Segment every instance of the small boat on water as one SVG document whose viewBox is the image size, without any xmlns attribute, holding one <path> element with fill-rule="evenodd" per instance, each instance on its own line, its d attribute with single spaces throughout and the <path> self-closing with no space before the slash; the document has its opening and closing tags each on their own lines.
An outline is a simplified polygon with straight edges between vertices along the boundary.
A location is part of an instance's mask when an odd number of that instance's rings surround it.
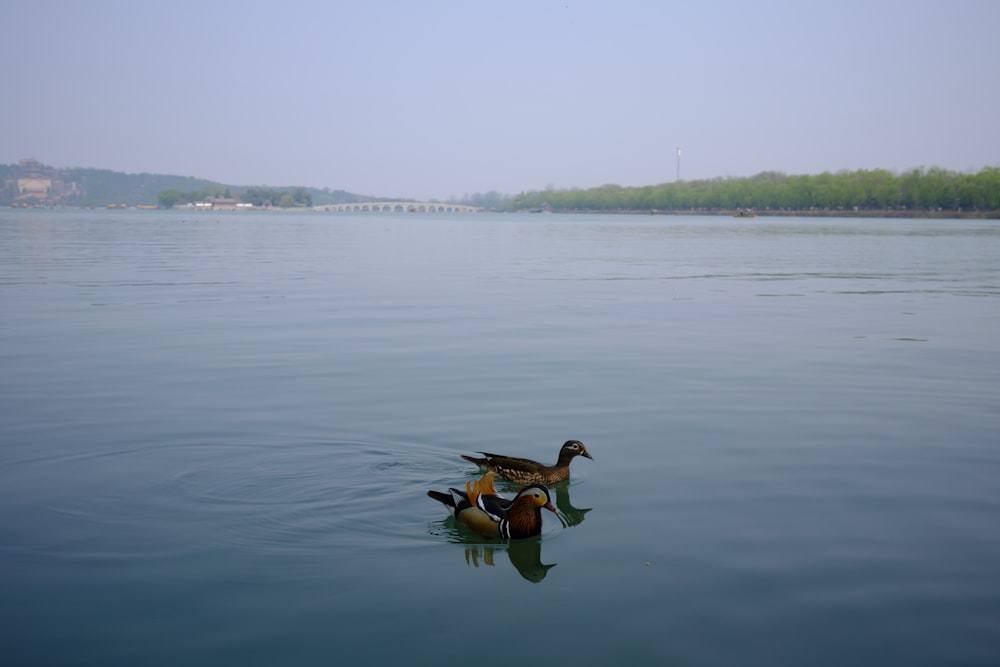
<svg viewBox="0 0 1000 667">
<path fill-rule="evenodd" d="M 751 210 L 739 208 L 733 215 L 733 217 L 740 218 L 756 218 L 757 214 Z"/>
</svg>

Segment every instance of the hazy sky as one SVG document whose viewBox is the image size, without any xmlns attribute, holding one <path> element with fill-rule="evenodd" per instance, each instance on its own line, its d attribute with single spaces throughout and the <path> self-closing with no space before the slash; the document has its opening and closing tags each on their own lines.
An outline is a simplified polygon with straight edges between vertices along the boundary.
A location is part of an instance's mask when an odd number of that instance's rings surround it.
<svg viewBox="0 0 1000 667">
<path fill-rule="evenodd" d="M 0 110 L 0 164 L 31 156 L 46 164 L 196 176 L 235 185 L 307 185 L 375 195 L 441 199 L 492 190 L 512 194 L 531 189 L 655 184 L 675 180 L 681 146 L 681 179 L 745 176 L 771 170 L 792 174 L 875 168 L 900 171 L 927 165 L 968 172 L 1000 164 L 1000 2 L 993 0 L 734 1 L 730 2 L 515 0 L 284 2 L 0 0 L 2 87 Z"/>
</svg>

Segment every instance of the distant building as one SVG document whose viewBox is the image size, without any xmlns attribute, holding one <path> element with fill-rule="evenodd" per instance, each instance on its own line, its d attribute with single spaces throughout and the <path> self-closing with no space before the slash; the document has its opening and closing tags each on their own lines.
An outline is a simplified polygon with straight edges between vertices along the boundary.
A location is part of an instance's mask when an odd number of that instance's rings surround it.
<svg viewBox="0 0 1000 667">
<path fill-rule="evenodd" d="M 52 185 L 51 179 L 17 178 L 18 199 L 27 199 L 31 198 L 41 200 L 48 198 Z"/>
<path fill-rule="evenodd" d="M 37 160 L 30 158 L 20 159 L 19 166 L 22 175 L 26 178 L 41 178 L 43 174 L 42 165 Z"/>
<path fill-rule="evenodd" d="M 210 198 L 208 202 L 213 210 L 236 210 L 238 202 L 235 198 L 216 197 L 214 198 Z"/>
<path fill-rule="evenodd" d="M 71 183 L 67 184 L 59 178 L 56 170 L 44 166 L 36 160 L 31 158 L 26 158 L 19 161 L 16 177 L 7 182 L 7 188 L 13 187 L 13 201 L 23 204 L 51 204 L 82 193 L 82 189 L 78 183 Z"/>
<path fill-rule="evenodd" d="M 53 184 L 52 179 L 44 178 L 41 165 L 38 161 L 30 158 L 20 160 L 19 165 L 21 177 L 17 178 L 17 199 L 21 200 L 32 199 L 43 201 L 49 197 Z"/>
</svg>

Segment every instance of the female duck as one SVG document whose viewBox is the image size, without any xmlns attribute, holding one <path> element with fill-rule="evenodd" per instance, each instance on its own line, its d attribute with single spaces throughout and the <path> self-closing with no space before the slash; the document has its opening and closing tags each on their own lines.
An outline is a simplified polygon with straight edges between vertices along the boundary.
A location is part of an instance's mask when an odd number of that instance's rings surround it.
<svg viewBox="0 0 1000 667">
<path fill-rule="evenodd" d="M 569 465 L 574 457 L 581 456 L 595 460 L 580 440 L 569 440 L 562 445 L 557 462 L 550 466 L 528 459 L 482 452 L 483 458 L 462 455 L 463 459 L 477 465 L 480 469 L 495 472 L 498 476 L 516 483 L 525 484 L 537 483 L 542 484 L 555 484 L 569 479 L 570 474 Z"/>
</svg>

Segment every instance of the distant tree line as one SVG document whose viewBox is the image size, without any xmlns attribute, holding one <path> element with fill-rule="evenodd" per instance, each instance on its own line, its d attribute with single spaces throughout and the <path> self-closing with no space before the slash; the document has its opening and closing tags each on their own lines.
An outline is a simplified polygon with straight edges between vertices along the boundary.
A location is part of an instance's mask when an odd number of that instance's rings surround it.
<svg viewBox="0 0 1000 667">
<path fill-rule="evenodd" d="M 898 174 L 886 169 L 790 176 L 779 172 L 764 172 L 752 177 L 685 181 L 638 187 L 611 185 L 587 189 L 547 189 L 510 196 L 494 191 L 467 195 L 459 202 L 499 210 L 549 209 L 559 211 L 724 211 L 742 208 L 760 211 L 883 211 L 915 216 L 927 211 L 962 214 L 985 214 L 1000 218 L 1000 167 L 987 167 L 976 173 L 960 173 L 938 168 L 918 168 Z M 156 203 L 163 207 L 219 199 L 234 199 L 261 206 L 292 207 L 381 200 L 340 190 L 293 187 L 280 188 L 227 186 L 202 179 L 154 174 L 130 174 L 90 168 L 55 168 L 42 165 L 43 177 L 63 182 L 63 196 L 40 204 L 91 206 L 108 204 L 147 205 Z M 0 205 L 12 204 L 18 196 L 17 179 L 24 176 L 19 165 L 0 165 Z"/>
<path fill-rule="evenodd" d="M 312 196 L 308 189 L 303 187 L 284 189 L 254 186 L 234 195 L 228 187 L 215 184 L 209 184 L 196 191 L 184 192 L 173 187 L 159 192 L 158 205 L 163 208 L 171 208 L 178 205 L 224 199 L 229 199 L 252 204 L 256 207 L 270 207 L 291 208 L 312 206 Z"/>
<path fill-rule="evenodd" d="M 974 174 L 956 172 L 938 168 L 920 168 L 897 174 L 887 170 L 866 170 L 791 176 L 778 172 L 764 172 L 752 177 L 686 181 L 641 187 L 625 187 L 610 185 L 588 189 L 550 189 L 526 192 L 504 200 L 499 208 L 510 210 L 536 209 L 594 211 L 624 211 L 729 210 L 744 209 L 786 211 L 830 210 L 899 211 L 1000 212 L 1000 167 L 991 167 Z"/>
<path fill-rule="evenodd" d="M 228 198 L 231 194 L 225 186 L 212 183 L 208 183 L 199 189 L 187 192 L 184 192 L 176 188 L 169 188 L 160 192 L 158 196 L 158 205 L 163 208 L 170 208 L 174 206 L 220 198 Z"/>
<path fill-rule="evenodd" d="M 312 205 L 312 197 L 307 188 L 299 187 L 289 190 L 284 190 L 266 187 L 250 187 L 240 196 L 243 202 L 251 203 L 255 206 L 275 206 L 283 208 L 302 207 L 308 207 Z"/>
</svg>

